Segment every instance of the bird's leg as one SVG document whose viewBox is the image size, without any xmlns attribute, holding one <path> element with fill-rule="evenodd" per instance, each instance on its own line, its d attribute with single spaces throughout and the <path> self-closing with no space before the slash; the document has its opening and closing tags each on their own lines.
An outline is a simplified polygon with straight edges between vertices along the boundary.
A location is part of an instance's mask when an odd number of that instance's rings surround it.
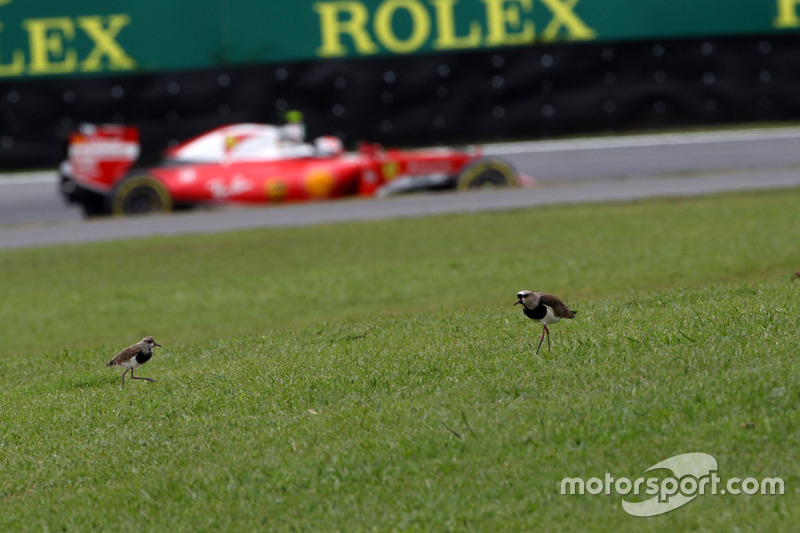
<svg viewBox="0 0 800 533">
<path fill-rule="evenodd" d="M 125 375 L 128 371 L 127 369 L 123 372 L 122 377 L 122 388 L 124 388 L 125 376 Z"/>
<path fill-rule="evenodd" d="M 145 377 L 138 377 L 134 376 L 133 369 L 131 369 L 131 378 L 133 379 L 142 380 L 146 380 L 149 382 L 155 382 L 155 380 L 151 378 Z"/>
<path fill-rule="evenodd" d="M 545 331 L 547 335 L 548 347 L 548 351 L 551 351 L 549 335 L 549 330 L 545 324 L 544 326 L 544 331 Z"/>
<path fill-rule="evenodd" d="M 539 344 L 538 344 L 536 352 L 537 356 L 540 349 L 545 336 L 545 331 L 547 330 L 546 325 L 543 329 L 542 335 L 541 335 Z M 548 341 L 549 343 L 549 339 L 548 337 Z"/>
</svg>

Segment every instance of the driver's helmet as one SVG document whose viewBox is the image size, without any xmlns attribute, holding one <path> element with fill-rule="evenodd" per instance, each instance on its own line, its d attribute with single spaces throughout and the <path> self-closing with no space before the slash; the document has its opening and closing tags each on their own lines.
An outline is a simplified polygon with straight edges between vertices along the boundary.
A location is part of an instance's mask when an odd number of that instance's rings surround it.
<svg viewBox="0 0 800 533">
<path fill-rule="evenodd" d="M 280 126 L 280 134 L 279 136 L 281 141 L 288 144 L 299 144 L 303 143 L 305 136 L 305 126 L 301 123 L 291 123 Z"/>
</svg>

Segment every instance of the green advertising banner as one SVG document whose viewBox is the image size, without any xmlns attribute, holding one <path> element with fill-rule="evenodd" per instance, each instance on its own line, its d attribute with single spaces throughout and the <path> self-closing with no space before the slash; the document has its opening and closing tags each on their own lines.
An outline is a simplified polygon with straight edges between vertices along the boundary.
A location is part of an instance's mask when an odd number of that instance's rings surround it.
<svg viewBox="0 0 800 533">
<path fill-rule="evenodd" d="M 106 0 L 0 0 L 0 79 L 132 73 L 306 60 L 317 60 L 460 51 L 561 42 L 638 40 L 792 32 L 800 28 L 800 0 L 323 0 L 270 1 L 266 0 L 117 0 L 111 3 Z"/>
</svg>

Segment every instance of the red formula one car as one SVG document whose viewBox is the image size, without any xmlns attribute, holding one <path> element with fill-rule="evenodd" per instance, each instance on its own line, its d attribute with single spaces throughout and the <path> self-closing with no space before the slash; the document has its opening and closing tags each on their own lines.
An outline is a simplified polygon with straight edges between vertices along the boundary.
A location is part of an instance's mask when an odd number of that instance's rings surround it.
<svg viewBox="0 0 800 533">
<path fill-rule="evenodd" d="M 336 137 L 319 137 L 312 144 L 304 142 L 304 126 L 298 122 L 279 126 L 260 124 L 235 124 L 214 129 L 167 150 L 159 164 L 140 168 L 136 164 L 139 154 L 139 133 L 135 127 L 112 125 L 84 125 L 69 137 L 68 157 L 60 167 L 60 190 L 67 201 L 80 204 L 87 216 L 107 214 L 122 215 L 166 212 L 195 205 L 231 203 L 258 204 L 329 199 L 351 196 L 374 196 L 409 190 L 451 188 L 467 189 L 480 187 L 529 185 L 532 179 L 517 174 L 506 162 L 495 159 L 483 159 L 479 150 L 463 151 L 453 149 L 385 150 L 375 144 L 362 143 L 357 152 L 346 152 Z"/>
</svg>

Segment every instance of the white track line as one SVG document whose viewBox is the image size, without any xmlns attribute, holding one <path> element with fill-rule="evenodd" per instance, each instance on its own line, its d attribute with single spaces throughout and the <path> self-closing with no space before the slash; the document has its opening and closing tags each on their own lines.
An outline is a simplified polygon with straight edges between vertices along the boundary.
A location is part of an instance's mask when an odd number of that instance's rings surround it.
<svg viewBox="0 0 800 533">
<path fill-rule="evenodd" d="M 58 175 L 56 171 L 38 171 L 36 172 L 23 172 L 0 174 L 0 185 L 13 185 L 24 184 L 47 183 L 56 183 L 58 179 Z"/>
<path fill-rule="evenodd" d="M 674 146 L 694 144 L 706 144 L 726 142 L 742 142 L 765 141 L 781 139 L 800 139 L 800 128 L 796 127 L 758 129 L 727 131 L 705 132 L 672 133 L 593 138 L 585 138 L 545 141 L 534 141 L 483 145 L 484 153 L 488 155 L 498 155 L 516 153 L 533 153 L 586 150 L 598 150 L 620 148 L 635 148 L 659 146 Z"/>
</svg>

